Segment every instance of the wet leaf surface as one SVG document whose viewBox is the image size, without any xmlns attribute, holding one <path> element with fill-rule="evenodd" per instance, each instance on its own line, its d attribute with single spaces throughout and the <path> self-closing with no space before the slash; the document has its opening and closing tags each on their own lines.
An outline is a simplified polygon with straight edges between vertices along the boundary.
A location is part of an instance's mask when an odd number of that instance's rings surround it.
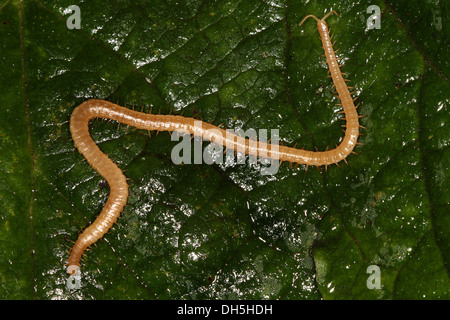
<svg viewBox="0 0 450 320">
<path fill-rule="evenodd" d="M 450 299 L 449 132 L 450 69 L 448 8 L 442 2 L 400 1 L 309 1 L 306 5 L 296 1 L 138 1 L 79 1 L 81 29 L 69 29 L 66 22 L 74 12 L 68 9 L 72 1 L 31 1 L 5 0 L 0 2 L 0 109 L 0 177 L 0 297 L 7 299 L 425 299 Z M 232 129 L 279 129 L 282 144 L 320 150 L 336 145 L 342 137 L 339 100 L 334 97 L 315 23 L 311 19 L 300 28 L 297 23 L 308 14 L 323 15 L 333 8 L 340 15 L 327 18 L 343 68 L 360 99 L 361 124 L 366 127 L 356 153 L 347 158 L 349 165 L 332 166 L 326 171 L 283 163 L 275 175 L 262 175 L 260 164 L 227 162 L 220 164 L 173 164 L 170 151 L 178 144 L 166 133 L 150 134 L 115 123 L 95 119 L 91 124 L 91 134 L 101 148 L 124 170 L 131 186 L 128 204 L 116 226 L 83 257 L 81 289 L 67 289 L 65 267 L 69 249 L 79 234 L 99 214 L 110 188 L 74 148 L 69 131 L 69 115 L 78 104 L 90 98 L 106 99 L 143 112 L 183 114 Z M 377 4 L 382 12 L 381 29 L 367 29 L 367 6 Z M 369 289 L 367 269 L 373 265 L 379 266 L 381 289 Z"/>
</svg>

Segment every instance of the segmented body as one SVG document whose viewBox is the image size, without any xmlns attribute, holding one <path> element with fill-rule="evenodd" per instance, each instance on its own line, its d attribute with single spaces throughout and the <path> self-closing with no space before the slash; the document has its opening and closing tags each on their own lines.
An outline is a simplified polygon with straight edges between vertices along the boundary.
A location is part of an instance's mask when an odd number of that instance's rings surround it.
<svg viewBox="0 0 450 320">
<path fill-rule="evenodd" d="M 255 156 L 265 155 L 269 158 L 292 163 L 319 166 L 325 166 L 336 164 L 345 159 L 353 150 L 356 145 L 359 134 L 359 128 L 358 115 L 350 93 L 342 76 L 329 35 L 325 20 L 330 13 L 320 20 L 314 16 L 307 16 L 302 22 L 307 18 L 312 17 L 316 19 L 331 76 L 335 87 L 342 104 L 346 122 L 345 136 L 341 143 L 334 149 L 323 151 L 311 151 L 272 144 L 258 141 L 256 145 L 252 141 L 233 134 L 209 123 L 202 122 L 193 118 L 171 115 L 162 115 L 148 114 L 128 109 L 104 100 L 89 100 L 76 107 L 71 116 L 70 127 L 75 146 L 93 168 L 106 180 L 110 187 L 110 193 L 107 201 L 100 214 L 93 223 L 80 234 L 71 251 L 68 263 L 67 273 L 73 274 L 79 271 L 79 262 L 84 251 L 91 245 L 104 236 L 117 220 L 126 204 L 128 196 L 128 186 L 126 178 L 120 168 L 106 155 L 99 148 L 91 137 L 89 131 L 89 121 L 95 118 L 110 119 L 139 129 L 163 131 L 171 131 L 181 130 L 195 136 L 199 136 L 203 139 L 213 141 L 219 145 Z"/>
</svg>

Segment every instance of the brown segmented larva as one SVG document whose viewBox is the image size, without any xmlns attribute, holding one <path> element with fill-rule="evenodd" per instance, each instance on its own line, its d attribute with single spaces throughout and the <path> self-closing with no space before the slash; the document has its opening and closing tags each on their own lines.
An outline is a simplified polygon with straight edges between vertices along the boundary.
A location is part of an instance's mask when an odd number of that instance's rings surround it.
<svg viewBox="0 0 450 320">
<path fill-rule="evenodd" d="M 170 115 L 161 115 L 147 114 L 128 109 L 107 101 L 92 99 L 81 104 L 73 111 L 70 121 L 70 130 L 76 147 L 89 163 L 108 183 L 110 187 L 110 193 L 107 201 L 100 214 L 94 222 L 80 234 L 71 251 L 68 264 L 67 273 L 72 274 L 79 272 L 79 262 L 84 250 L 101 238 L 113 225 L 122 211 L 127 201 L 128 193 L 128 186 L 125 176 L 116 164 L 100 150 L 90 135 L 88 126 L 91 119 L 96 118 L 103 118 L 116 121 L 141 129 L 173 132 L 181 129 L 188 133 L 216 143 L 222 146 L 243 152 L 249 155 L 266 155 L 270 158 L 293 163 L 318 166 L 325 166 L 336 164 L 345 159 L 353 150 L 356 145 L 359 134 L 359 125 L 358 116 L 354 102 L 342 76 L 328 32 L 328 28 L 325 20 L 334 10 L 321 19 L 311 15 L 304 18 L 300 25 L 308 18 L 312 17 L 316 20 L 332 79 L 337 92 L 342 104 L 346 122 L 345 136 L 341 143 L 334 149 L 326 151 L 310 151 L 272 144 L 258 141 L 255 148 L 254 142 L 226 131 L 213 125 L 192 118 Z"/>
</svg>

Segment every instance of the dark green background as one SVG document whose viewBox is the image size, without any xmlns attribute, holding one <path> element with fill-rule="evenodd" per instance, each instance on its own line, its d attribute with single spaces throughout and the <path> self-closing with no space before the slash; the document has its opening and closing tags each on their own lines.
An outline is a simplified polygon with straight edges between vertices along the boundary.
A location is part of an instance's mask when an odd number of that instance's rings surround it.
<svg viewBox="0 0 450 320">
<path fill-rule="evenodd" d="M 449 192 L 450 8 L 446 1 L 279 1 L 240 0 L 218 1 L 126 1 L 0 0 L 0 299 L 450 299 L 450 235 Z M 333 96 L 315 23 L 311 19 L 300 28 L 297 23 L 308 14 L 322 16 L 332 9 L 340 14 L 328 19 L 343 67 L 361 100 L 362 125 L 366 127 L 356 154 L 348 157 L 349 165 L 331 166 L 327 172 L 283 163 L 276 176 L 263 176 L 256 165 L 174 165 L 169 155 L 174 144 L 167 133 L 154 135 L 97 119 L 91 124 L 91 133 L 101 148 L 124 170 L 131 184 L 129 202 L 117 225 L 85 255 L 81 290 L 66 289 L 65 259 L 76 236 L 97 216 L 108 195 L 108 187 L 75 149 L 68 129 L 71 110 L 89 98 L 106 99 L 144 112 L 181 113 L 230 128 L 279 129 L 283 144 L 321 150 L 338 143 L 342 136 L 338 100 Z M 381 29 L 366 30 L 367 6 L 375 4 L 382 9 Z M 380 266 L 382 289 L 368 290 L 366 283 L 369 265 Z M 66 21 L 72 13 L 65 8 L 75 4 L 81 8 L 81 30 L 68 30 Z"/>
</svg>

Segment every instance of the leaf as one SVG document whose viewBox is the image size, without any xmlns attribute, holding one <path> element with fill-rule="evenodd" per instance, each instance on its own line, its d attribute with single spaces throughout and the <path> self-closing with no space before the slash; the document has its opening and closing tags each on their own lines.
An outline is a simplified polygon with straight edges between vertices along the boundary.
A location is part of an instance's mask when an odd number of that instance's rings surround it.
<svg viewBox="0 0 450 320">
<path fill-rule="evenodd" d="M 66 22 L 73 14 L 70 1 L 33 1 L 5 0 L 0 3 L 0 101 L 0 177 L 0 296 L 5 299 L 421 299 L 450 298 L 449 180 L 449 46 L 448 11 L 441 2 L 383 1 L 310 1 L 305 4 L 293 1 L 111 1 L 109 6 L 93 1 L 80 2 L 81 29 L 69 29 Z M 323 150 L 342 139 L 339 100 L 333 95 L 316 26 L 311 20 L 299 27 L 298 22 L 309 13 L 321 17 L 332 9 L 340 14 L 327 18 L 339 56 L 361 102 L 358 112 L 368 116 L 360 121 L 366 128 L 354 155 L 347 157 L 349 165 L 331 166 L 327 171 L 282 163 L 276 175 L 262 175 L 259 164 L 243 163 L 174 165 L 170 153 L 177 144 L 167 133 L 151 134 L 111 122 L 96 120 L 91 123 L 91 134 L 100 146 L 125 172 L 131 186 L 128 204 L 115 227 L 83 256 L 81 289 L 68 289 L 65 267 L 69 249 L 79 233 L 96 218 L 108 196 L 108 186 L 75 149 L 69 131 L 70 114 L 77 105 L 91 98 L 106 99 L 143 112 L 182 114 L 234 129 L 278 129 L 284 145 Z M 367 29 L 367 6 L 375 4 L 382 10 L 381 29 Z M 379 267 L 381 289 L 370 289 L 370 265 Z"/>
</svg>

